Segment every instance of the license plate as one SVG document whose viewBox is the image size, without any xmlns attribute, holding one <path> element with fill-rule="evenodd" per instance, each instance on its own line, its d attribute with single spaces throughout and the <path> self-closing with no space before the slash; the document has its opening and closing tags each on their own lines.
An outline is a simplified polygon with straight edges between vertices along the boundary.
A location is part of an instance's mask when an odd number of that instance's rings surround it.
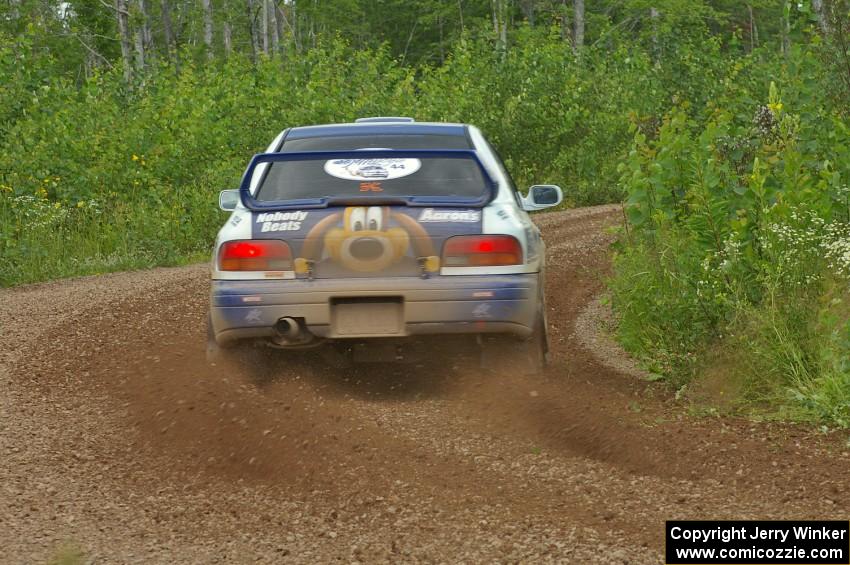
<svg viewBox="0 0 850 565">
<path fill-rule="evenodd" d="M 398 336 L 404 334 L 403 311 L 403 302 L 399 299 L 340 299 L 332 302 L 332 335 L 343 337 L 369 337 Z"/>
</svg>

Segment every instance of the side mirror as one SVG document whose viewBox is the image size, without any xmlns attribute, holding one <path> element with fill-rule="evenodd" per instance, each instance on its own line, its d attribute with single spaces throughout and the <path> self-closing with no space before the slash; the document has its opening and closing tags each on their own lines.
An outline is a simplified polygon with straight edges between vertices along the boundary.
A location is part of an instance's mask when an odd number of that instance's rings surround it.
<svg viewBox="0 0 850 565">
<path fill-rule="evenodd" d="M 225 211 L 234 211 L 240 201 L 240 193 L 239 189 L 232 189 L 230 190 L 224 190 L 220 192 L 219 199 L 219 207 Z"/>
<path fill-rule="evenodd" d="M 522 199 L 524 210 L 529 211 L 540 210 L 556 206 L 562 202 L 563 196 L 561 188 L 555 185 L 534 185 L 529 188 L 528 194 Z"/>
</svg>

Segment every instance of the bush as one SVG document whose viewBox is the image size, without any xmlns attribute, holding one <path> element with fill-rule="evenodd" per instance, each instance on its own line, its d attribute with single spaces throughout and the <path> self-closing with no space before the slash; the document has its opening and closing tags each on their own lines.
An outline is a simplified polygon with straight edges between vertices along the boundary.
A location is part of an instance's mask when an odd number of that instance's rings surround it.
<svg viewBox="0 0 850 565">
<path fill-rule="evenodd" d="M 0 196 L 4 226 L 0 242 L 0 284 L 7 285 L 55 277 L 178 262 L 209 248 L 221 217 L 215 206 L 217 191 L 236 186 L 249 156 L 262 150 L 285 126 L 346 121 L 365 115 L 410 115 L 422 120 L 469 122 L 481 127 L 501 152 L 520 187 L 536 183 L 562 184 L 570 204 L 593 204 L 618 200 L 616 158 L 630 143 L 629 116 L 651 124 L 676 85 L 670 71 L 655 67 L 647 54 L 613 41 L 603 48 L 588 48 L 579 59 L 555 30 L 521 28 L 508 52 L 494 49 L 489 39 L 464 38 L 441 66 L 404 67 L 384 50 L 353 50 L 340 40 L 326 40 L 304 53 L 291 52 L 273 60 L 261 58 L 256 65 L 238 55 L 196 69 L 188 56 L 179 74 L 164 65 L 131 90 L 124 84 L 119 70 L 95 74 L 79 86 L 46 73 L 23 72 L 9 49 L 0 52 L 0 80 L 15 85 L 38 84 L 32 95 L 16 88 L 3 92 L 11 97 L 0 158 L 4 189 Z M 50 236 L 22 211 L 24 202 L 33 203 L 32 213 L 51 226 Z M 53 207 L 67 215 L 48 220 L 41 209 Z M 81 212 L 92 203 L 101 213 Z M 73 246 L 56 246 L 57 241 L 74 242 Z"/>
<path fill-rule="evenodd" d="M 846 310 L 850 254 L 850 227 L 847 204 L 850 133 L 838 110 L 824 111 L 829 106 L 814 86 L 819 69 L 810 52 L 798 51 L 789 65 L 774 68 L 784 92 L 771 81 L 767 103 L 713 108 L 705 125 L 690 117 L 685 102 L 667 115 L 655 141 L 637 131 L 632 149 L 620 168 L 630 226 L 615 259 L 615 273 L 610 284 L 616 309 L 621 317 L 619 332 L 624 345 L 679 388 L 695 384 L 718 363 L 733 368 L 726 375 L 729 389 L 739 391 L 739 400 L 757 412 L 823 420 L 850 426 L 850 368 L 847 363 L 850 327 Z M 741 91 L 752 88 L 754 83 L 743 79 L 732 86 L 734 100 L 747 100 Z"/>
</svg>

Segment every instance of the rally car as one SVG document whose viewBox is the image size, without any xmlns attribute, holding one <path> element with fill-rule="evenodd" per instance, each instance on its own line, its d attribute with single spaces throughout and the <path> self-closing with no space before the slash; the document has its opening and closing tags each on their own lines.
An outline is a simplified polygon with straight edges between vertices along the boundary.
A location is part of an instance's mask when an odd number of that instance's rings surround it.
<svg viewBox="0 0 850 565">
<path fill-rule="evenodd" d="M 373 178 L 381 179 L 386 178 L 389 176 L 386 170 L 382 166 L 378 165 L 367 165 L 357 170 L 356 174 L 362 177 L 367 178 Z"/>
<path fill-rule="evenodd" d="M 555 206 L 562 201 L 562 190 L 555 185 L 534 185 L 524 195 L 518 192 L 498 155 L 476 127 L 464 124 L 416 122 L 408 118 L 369 118 L 346 124 L 293 127 L 282 131 L 263 154 L 253 156 L 238 189 L 221 192 L 219 206 L 232 214 L 218 233 L 213 257 L 208 352 L 215 359 L 229 348 L 247 344 L 286 349 L 330 345 L 345 354 L 392 349 L 392 358 L 401 359 L 403 346 L 425 336 L 451 336 L 450 341 L 467 339 L 480 347 L 483 362 L 505 368 L 507 361 L 519 361 L 532 373 L 544 367 L 548 349 L 544 284 L 545 246 L 527 212 Z"/>
</svg>

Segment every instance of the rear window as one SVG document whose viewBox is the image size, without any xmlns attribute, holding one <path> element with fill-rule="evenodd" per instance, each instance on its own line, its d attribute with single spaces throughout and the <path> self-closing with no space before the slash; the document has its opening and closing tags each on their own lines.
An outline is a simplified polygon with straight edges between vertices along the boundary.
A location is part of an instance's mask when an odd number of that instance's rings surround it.
<svg viewBox="0 0 850 565">
<path fill-rule="evenodd" d="M 365 150 L 363 158 L 274 162 L 269 165 L 256 195 L 258 201 L 284 201 L 288 200 L 375 195 L 387 197 L 437 197 L 480 198 L 488 191 L 487 182 L 477 162 L 471 158 L 428 157 L 419 159 L 403 158 L 371 158 Z M 360 135 L 286 140 L 281 152 L 306 151 L 346 151 L 366 149 L 469 149 L 468 141 L 463 136 L 431 135 Z"/>
</svg>

